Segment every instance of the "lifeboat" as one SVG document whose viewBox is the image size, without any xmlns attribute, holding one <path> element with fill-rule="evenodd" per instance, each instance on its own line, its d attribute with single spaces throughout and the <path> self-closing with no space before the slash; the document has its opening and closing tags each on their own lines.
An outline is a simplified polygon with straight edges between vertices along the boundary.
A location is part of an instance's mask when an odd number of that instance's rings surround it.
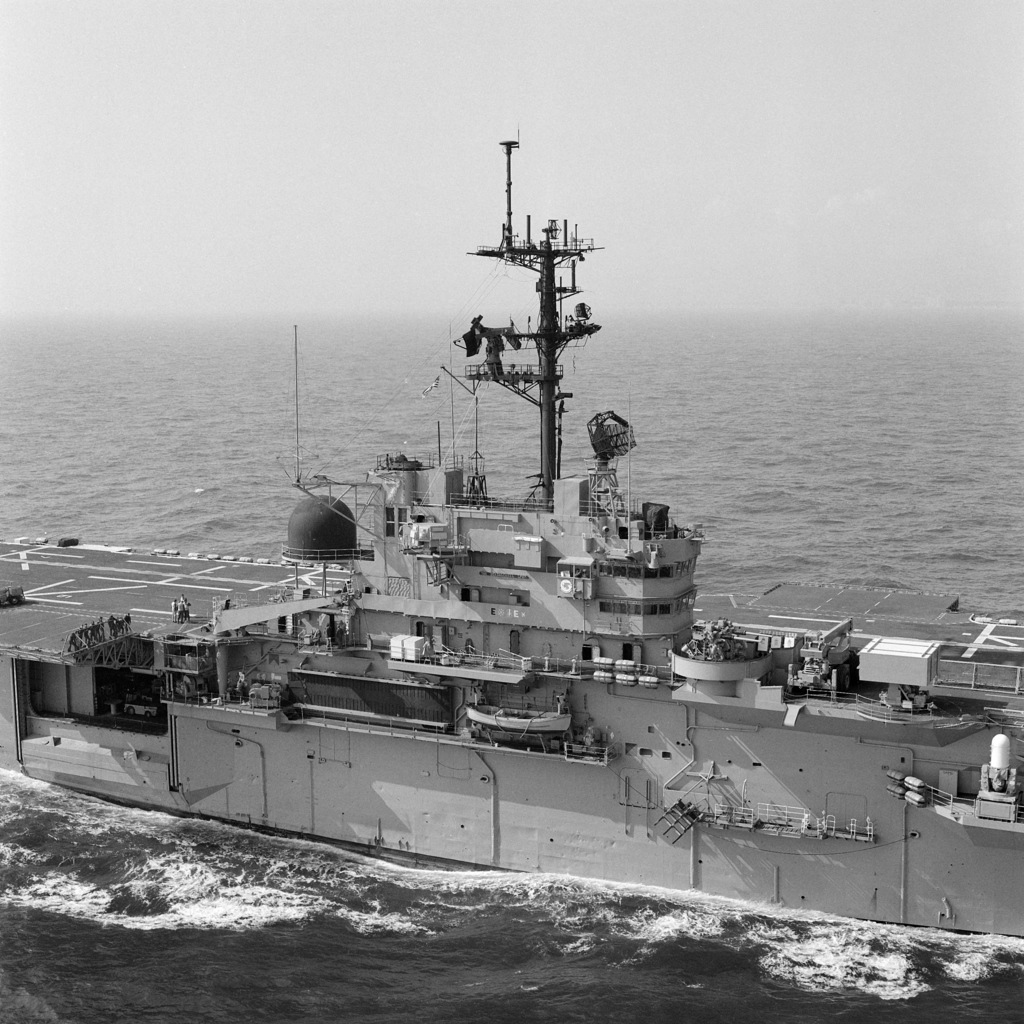
<svg viewBox="0 0 1024 1024">
<path fill-rule="evenodd" d="M 467 707 L 466 711 L 468 719 L 478 725 L 511 733 L 528 734 L 561 734 L 569 729 L 571 722 L 571 714 L 554 711 L 546 711 L 511 709 L 482 704 Z"/>
</svg>

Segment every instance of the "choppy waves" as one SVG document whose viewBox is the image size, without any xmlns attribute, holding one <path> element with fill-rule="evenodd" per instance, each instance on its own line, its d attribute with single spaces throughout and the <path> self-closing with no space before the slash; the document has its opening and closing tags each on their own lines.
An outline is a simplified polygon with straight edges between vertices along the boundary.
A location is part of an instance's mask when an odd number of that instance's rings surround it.
<svg viewBox="0 0 1024 1024">
<path fill-rule="evenodd" d="M 496 947 L 509 929 L 520 932 L 535 958 L 572 963 L 599 962 L 611 970 L 677 970 L 693 984 L 704 984 L 688 964 L 723 959 L 767 983 L 805 992 L 859 993 L 885 1000 L 906 1000 L 946 985 L 1024 978 L 1024 940 L 953 935 L 924 929 L 903 929 L 648 887 L 585 882 L 560 876 L 411 870 L 299 840 L 269 837 L 221 825 L 109 805 L 2 772 L 0 782 L 0 903 L 6 910 L 89 922 L 123 934 L 158 930 L 191 934 L 290 927 L 303 929 L 330 922 L 355 936 L 417 938 L 434 943 L 471 941 Z"/>
</svg>

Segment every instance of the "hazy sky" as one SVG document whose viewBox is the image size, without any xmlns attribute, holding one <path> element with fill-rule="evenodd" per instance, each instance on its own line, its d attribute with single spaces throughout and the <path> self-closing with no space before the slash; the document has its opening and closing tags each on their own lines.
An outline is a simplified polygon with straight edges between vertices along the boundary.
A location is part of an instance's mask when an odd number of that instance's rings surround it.
<svg viewBox="0 0 1024 1024">
<path fill-rule="evenodd" d="M 498 242 L 504 214 L 504 158 L 497 142 L 520 133 L 513 198 L 516 228 L 564 217 L 607 250 L 587 260 L 584 283 L 595 309 L 1024 303 L 1024 5 L 1018 0 L 734 0 L 683 2 L 457 2 L 0 0 L 0 313 L 438 313 L 459 310 L 491 267 L 464 254 L 481 244 Z"/>
</svg>

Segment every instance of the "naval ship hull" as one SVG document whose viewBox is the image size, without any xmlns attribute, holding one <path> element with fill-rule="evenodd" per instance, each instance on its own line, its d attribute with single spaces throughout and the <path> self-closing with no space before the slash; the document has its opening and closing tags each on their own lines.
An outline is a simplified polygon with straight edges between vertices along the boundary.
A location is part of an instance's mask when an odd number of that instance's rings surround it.
<svg viewBox="0 0 1024 1024">
<path fill-rule="evenodd" d="M 95 588 L 96 573 L 149 586 L 156 581 L 255 589 L 288 577 L 285 566 L 186 565 L 150 555 L 148 569 L 127 566 L 131 554 L 94 550 L 74 564 L 56 549 L 6 547 L 0 557 L 29 567 L 35 587 L 26 606 L 4 610 L 0 655 L 0 753 L 6 768 L 119 803 L 329 841 L 375 856 L 412 863 L 536 872 L 695 891 L 864 919 L 978 932 L 1024 934 L 1024 893 L 1014 883 L 1024 847 L 1024 832 L 996 823 L 967 823 L 933 806 L 919 807 L 886 794 L 887 771 L 933 776 L 937 767 L 985 764 L 996 727 L 973 719 L 930 727 L 909 721 L 873 722 L 841 716 L 834 707 L 784 704 L 773 689 L 762 689 L 752 701 L 670 689 L 589 685 L 586 710 L 596 719 L 614 713 L 615 735 L 605 750 L 576 756 L 533 743 L 523 746 L 390 722 L 348 720 L 307 707 L 300 713 L 243 704 L 165 700 L 158 719 L 101 712 L 92 698 L 103 666 L 69 662 L 51 639 L 82 614 L 69 602 Z M 703 819 L 693 824 L 670 810 L 676 792 L 709 805 L 759 808 L 748 820 Z M 944 614 L 940 624 L 903 622 L 904 632 L 954 634 L 972 626 L 968 616 Z M 129 597 L 138 624 L 171 628 L 133 589 Z M 840 823 L 831 830 L 811 832 L 792 816 L 794 807 Z M 60 685 L 68 699 L 65 713 L 39 710 L 40 694 Z M 768 619 L 775 613 L 763 595 L 742 611 Z M 1012 639 L 1024 630 L 1005 624 L 1000 631 Z M 110 589 L 106 606 L 126 591 Z M 720 599 L 736 611 L 736 596 Z"/>
<path fill-rule="evenodd" d="M 873 801 L 878 842 L 870 847 L 852 840 L 693 828 L 675 843 L 659 829 L 660 811 L 647 803 L 648 774 L 640 767 L 617 772 L 586 764 L 568 764 L 558 756 L 469 747 L 425 738 L 389 737 L 374 730 L 282 725 L 272 719 L 239 725 L 231 711 L 217 716 L 172 715 L 170 740 L 159 744 L 68 725 L 55 727 L 49 739 L 24 743 L 22 769 L 32 777 L 129 805 L 197 816 L 338 843 L 361 852 L 410 863 L 560 873 L 585 878 L 689 890 L 884 922 L 935 926 L 980 932 L 1023 934 L 1024 900 L 1014 880 L 1024 844 L 1019 835 L 984 830 L 972 836 L 959 823 L 904 803 Z M 793 764 L 791 776 L 772 779 L 791 803 L 837 807 L 867 818 L 868 797 L 892 764 L 913 768 L 913 750 L 897 743 L 868 745 L 856 738 L 824 737 L 750 725 L 748 732 L 712 718 L 692 727 L 681 713 L 677 726 L 649 739 L 653 757 L 669 756 L 683 769 L 694 746 L 721 763 Z M 985 758 L 984 743 L 956 753 L 966 760 Z M 832 773 L 814 769 L 823 756 L 836 763 Z M 648 716 L 638 713 L 634 728 L 645 733 Z M 171 765 L 187 765 L 176 778 Z"/>
</svg>

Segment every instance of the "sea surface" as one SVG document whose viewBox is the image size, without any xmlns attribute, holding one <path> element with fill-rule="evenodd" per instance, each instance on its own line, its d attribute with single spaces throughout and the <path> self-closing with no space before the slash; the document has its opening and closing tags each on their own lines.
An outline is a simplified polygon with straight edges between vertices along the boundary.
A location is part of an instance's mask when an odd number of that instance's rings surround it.
<svg viewBox="0 0 1024 1024">
<path fill-rule="evenodd" d="M 0 772 L 0 1022 L 449 1021 L 853 1021 L 1024 1021 L 1024 941 L 884 926 L 664 890 L 492 872 L 425 872 L 400 869 L 320 845 L 108 805 Z M 618 470 L 633 499 L 665 501 L 679 522 L 702 522 L 708 537 L 697 573 L 701 592 L 757 594 L 778 582 L 841 582 L 960 594 L 962 606 L 988 613 L 1024 612 L 1024 318 L 1007 312 L 693 314 L 676 318 L 610 316 L 586 346 L 566 353 L 563 474 L 585 470 L 587 418 L 610 408 L 633 422 L 638 445 Z M 465 354 L 450 344 L 488 304 L 482 291 L 450 318 L 308 321 L 299 324 L 296 360 L 292 319 L 36 320 L 0 324 L 0 537 L 77 537 L 86 542 L 277 558 L 298 493 L 293 486 L 298 451 L 303 477 L 324 473 L 340 483 L 361 481 L 379 453 L 450 454 L 483 456 L 490 496 L 524 495 L 539 467 L 535 408 L 491 385 L 474 398 L 441 367 L 462 378 Z"/>
</svg>

